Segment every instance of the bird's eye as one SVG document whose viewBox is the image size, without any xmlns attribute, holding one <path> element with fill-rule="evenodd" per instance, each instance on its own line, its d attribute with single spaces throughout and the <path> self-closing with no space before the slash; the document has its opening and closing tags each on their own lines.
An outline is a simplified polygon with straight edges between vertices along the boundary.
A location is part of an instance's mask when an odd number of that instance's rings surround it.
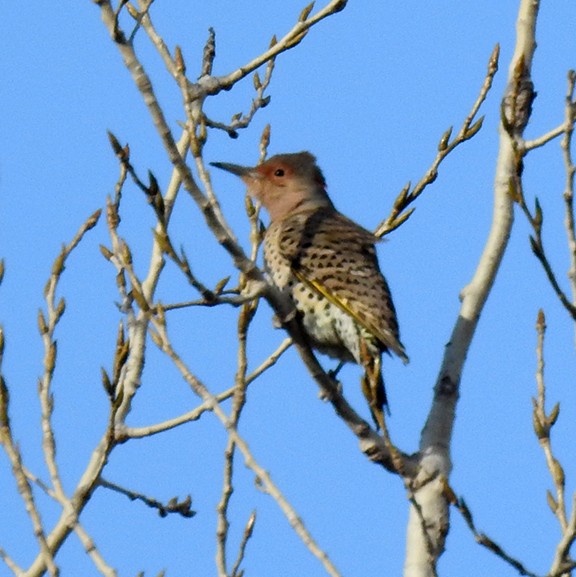
<svg viewBox="0 0 576 577">
<path fill-rule="evenodd" d="M 282 169 L 277 169 L 274 173 L 275 176 L 279 177 L 283 177 L 285 175 L 285 171 Z"/>
</svg>

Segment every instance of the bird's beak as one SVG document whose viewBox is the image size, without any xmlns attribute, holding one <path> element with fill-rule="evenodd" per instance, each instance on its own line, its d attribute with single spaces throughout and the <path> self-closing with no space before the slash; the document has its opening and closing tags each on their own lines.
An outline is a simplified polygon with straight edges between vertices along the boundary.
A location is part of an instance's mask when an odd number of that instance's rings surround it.
<svg viewBox="0 0 576 577">
<path fill-rule="evenodd" d="M 247 167 L 239 165 L 228 163 L 215 162 L 211 162 L 210 165 L 221 169 L 227 171 L 240 177 L 241 178 L 258 178 L 258 174 L 253 167 Z"/>
</svg>

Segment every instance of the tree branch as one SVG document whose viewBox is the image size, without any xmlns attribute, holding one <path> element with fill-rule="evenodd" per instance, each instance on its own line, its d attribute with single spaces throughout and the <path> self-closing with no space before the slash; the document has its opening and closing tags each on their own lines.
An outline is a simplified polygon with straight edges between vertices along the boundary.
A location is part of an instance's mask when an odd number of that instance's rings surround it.
<svg viewBox="0 0 576 577">
<path fill-rule="evenodd" d="M 574 218 L 574 181 L 576 170 L 572 157 L 572 143 L 574 127 L 576 120 L 576 102 L 575 98 L 576 72 L 572 70 L 568 73 L 568 83 L 567 92 L 565 100 L 565 110 L 564 133 L 561 143 L 566 176 L 565 188 L 563 196 L 565 204 L 565 225 L 568 243 L 570 258 L 570 264 L 568 275 L 572 292 L 572 304 L 576 306 L 576 226 Z"/>
<path fill-rule="evenodd" d="M 191 507 L 191 497 L 189 495 L 180 501 L 175 497 L 169 500 L 167 504 L 162 503 L 156 499 L 147 496 L 141 493 L 136 492 L 109 481 L 101 477 L 98 482 L 98 485 L 128 497 L 132 501 L 139 500 L 147 506 L 158 511 L 158 513 L 162 518 L 174 513 L 186 518 L 192 518 L 196 513 Z"/>
<path fill-rule="evenodd" d="M 448 478 L 451 469 L 450 446 L 463 366 L 482 310 L 492 287 L 508 242 L 513 222 L 513 201 L 509 192 L 512 185 L 521 179 L 521 157 L 520 147 L 523 131 L 530 113 L 533 94 L 530 78 L 530 70 L 535 46 L 535 30 L 539 4 L 538 0 L 521 0 L 518 14 L 516 47 L 509 69 L 507 94 L 503 100 L 503 112 L 499 132 L 500 138 L 494 188 L 494 209 L 491 229 L 472 281 L 461 292 L 461 308 L 446 349 L 434 390 L 434 399 L 420 439 L 421 469 L 416 481 L 437 477 L 414 492 L 428 525 L 428 530 L 435 544 L 435 555 L 430 559 L 427 540 L 422 533 L 422 526 L 417 512 L 411 507 L 407 536 L 406 577 L 433 575 L 436 560 L 443 550 L 449 526 L 449 513 L 443 478 Z"/>
<path fill-rule="evenodd" d="M 192 374 L 184 362 L 174 349 L 167 334 L 166 326 L 161 313 L 151 319 L 156 330 L 152 337 L 156 345 L 170 358 L 185 380 L 199 397 L 209 406 L 211 410 L 221 422 L 227 431 L 229 436 L 243 456 L 247 467 L 252 470 L 266 492 L 276 501 L 288 520 L 293 529 L 313 555 L 317 557 L 329 575 L 336 577 L 341 577 L 339 573 L 324 551 L 319 547 L 304 525 L 302 521 L 280 490 L 274 483 L 267 471 L 260 466 L 253 456 L 247 444 L 239 434 L 235 426 L 221 409 L 216 399 L 209 391 L 203 383 Z"/>
<path fill-rule="evenodd" d="M 487 72 L 478 96 L 456 136 L 451 141 L 452 126 L 445 132 L 439 141 L 437 154 L 431 166 L 419 182 L 410 190 L 410 183 L 407 184 L 397 197 L 388 217 L 378 225 L 375 231 L 376 236 L 383 237 L 402 225 L 412 214 L 415 208 L 408 208 L 424 191 L 426 187 L 434 182 L 438 175 L 438 168 L 448 155 L 458 146 L 475 136 L 482 127 L 484 117 L 475 120 L 480 107 L 486 99 L 491 88 L 494 77 L 498 69 L 499 45 L 496 45 L 489 59 Z"/>
</svg>

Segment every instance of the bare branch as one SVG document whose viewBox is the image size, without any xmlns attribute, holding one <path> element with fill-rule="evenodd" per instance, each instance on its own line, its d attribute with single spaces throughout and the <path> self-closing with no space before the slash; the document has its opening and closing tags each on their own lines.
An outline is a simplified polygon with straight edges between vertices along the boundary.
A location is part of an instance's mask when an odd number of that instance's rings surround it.
<svg viewBox="0 0 576 577">
<path fill-rule="evenodd" d="M 211 411 L 210 404 L 205 402 L 194 409 L 180 416 L 152 425 L 140 427 L 117 427 L 115 431 L 116 439 L 119 443 L 131 438 L 137 439 L 147 437 L 170 430 L 184 424 L 198 420 L 205 412 Z M 246 385 L 250 385 L 254 381 L 269 368 L 273 366 L 292 343 L 291 339 L 287 337 L 279 346 L 264 362 L 246 377 Z M 215 398 L 219 403 L 232 397 L 237 387 L 233 386 L 228 389 L 216 395 Z"/>
<path fill-rule="evenodd" d="M 546 326 L 544 311 L 539 310 L 536 326 L 538 336 L 537 347 L 537 367 L 536 378 L 538 394 L 533 401 L 533 421 L 535 433 L 544 452 L 547 464 L 556 489 L 556 500 L 552 499 L 553 503 L 553 513 L 557 516 L 562 530 L 565 531 L 567 527 L 565 500 L 565 482 L 564 473 L 560 464 L 553 455 L 550 437 L 551 430 L 559 416 L 560 408 L 559 402 L 554 406 L 550 414 L 546 414 L 545 404 L 546 396 L 546 388 L 544 378 L 544 341 Z"/>
<path fill-rule="evenodd" d="M 148 36 L 155 47 L 158 53 L 161 57 L 168 72 L 175 78 L 178 76 L 179 72 L 177 64 L 177 58 L 173 58 L 167 46 L 160 35 L 156 31 L 152 23 L 149 11 L 153 0 L 138 0 L 140 11 L 136 10 L 133 6 L 130 12 L 132 16 L 142 28 Z"/>
<path fill-rule="evenodd" d="M 543 212 L 541 207 L 536 197 L 534 213 L 531 212 L 526 203 L 523 191 L 521 180 L 511 185 L 511 197 L 519 204 L 534 232 L 534 236 L 529 237 L 532 251 L 540 262 L 557 297 L 573 319 L 576 319 L 576 306 L 573 305 L 561 286 L 554 271 L 545 251 L 542 234 Z"/>
<path fill-rule="evenodd" d="M 241 577 L 243 572 L 239 572 L 240 566 L 245 556 L 246 547 L 249 541 L 253 534 L 254 527 L 256 519 L 256 511 L 253 511 L 250 516 L 246 524 L 240 545 L 237 558 L 233 566 L 231 573 L 231 577 Z"/>
<path fill-rule="evenodd" d="M 194 376 L 172 346 L 167 334 L 165 325 L 160 314 L 151 319 L 156 331 L 153 335 L 154 342 L 173 362 L 184 378 L 194 391 L 210 408 L 226 429 L 229 436 L 243 456 L 247 467 L 252 470 L 264 489 L 278 504 L 296 533 L 308 548 L 320 561 L 330 576 L 339 577 L 339 573 L 324 551 L 318 545 L 306 528 L 301 520 L 280 490 L 273 482 L 268 472 L 257 463 L 244 439 L 240 436 L 235 426 L 221 409 L 216 399 L 208 390 L 202 382 Z"/>
<path fill-rule="evenodd" d="M 98 549 L 94 541 L 80 523 L 77 523 L 74 529 L 74 531 L 82 544 L 87 554 L 88 554 L 97 570 L 105 577 L 118 577 L 118 574 L 105 560 Z"/>
<path fill-rule="evenodd" d="M 448 504 L 442 479 L 449 477 L 451 467 L 450 446 L 462 369 L 482 310 L 490 292 L 507 246 L 513 221 L 513 202 L 509 192 L 511 184 L 519 182 L 521 177 L 521 147 L 523 127 L 527 117 L 518 113 L 518 117 L 514 116 L 505 123 L 503 117 L 500 126 L 500 148 L 498 156 L 494 189 L 494 213 L 490 232 L 472 280 L 461 292 L 462 305 L 446 349 L 434 390 L 434 399 L 421 435 L 420 446 L 420 473 L 414 480 L 435 478 L 414 493 L 414 497 L 422 509 L 422 514 L 429 523 L 427 529 L 428 535 L 434 535 L 436 558 L 443 551 L 445 538 L 449 527 L 448 516 Z M 509 68 L 508 83 L 512 90 L 512 110 L 529 114 L 529 109 L 522 108 L 519 103 L 530 101 L 530 95 L 521 98 L 520 89 L 527 90 L 532 58 L 535 48 L 535 29 L 539 3 L 535 0 L 521 0 L 517 21 L 517 35 L 515 52 Z M 429 559 L 428 537 L 422 534 L 420 517 L 411 506 L 407 537 L 409 554 L 406 561 L 406 576 L 419 575 L 429 575 L 434 565 Z M 489 73 L 485 86 L 491 82 Z"/>
<path fill-rule="evenodd" d="M 530 210 L 527 205 L 520 180 L 511 184 L 511 194 L 522 209 L 534 233 L 530 239 L 532 251 L 540 262 L 556 295 L 571 317 L 576 320 L 576 227 L 574 221 L 573 195 L 574 175 L 576 170 L 572 161 L 571 150 L 572 135 L 576 118 L 576 103 L 574 99 L 576 76 L 572 71 L 568 75 L 568 88 L 565 100 L 565 120 L 562 128 L 563 138 L 561 144 L 564 160 L 566 175 L 566 183 L 563 196 L 565 205 L 565 217 L 564 222 L 566 230 L 570 252 L 570 266 L 568 274 L 572 291 L 572 301 L 561 286 L 545 251 L 542 233 L 543 211 L 536 197 L 534 211 Z M 524 144 L 524 153 L 529 148 Z"/>
<path fill-rule="evenodd" d="M 216 564 L 219 577 L 227 577 L 227 541 L 230 523 L 228 519 L 228 508 L 233 491 L 233 484 L 232 484 L 235 449 L 235 442 L 229 437 L 224 453 L 224 470 L 222 491 L 220 500 L 217 505 L 217 519 L 216 542 L 217 551 L 216 556 Z"/>
<path fill-rule="evenodd" d="M 96 225 L 101 214 L 99 209 L 86 220 L 70 243 L 62 248 L 52 267 L 51 275 L 44 289 L 44 294 L 47 305 L 47 319 L 41 310 L 38 317 L 40 332 L 44 347 L 44 372 L 39 381 L 39 396 L 41 404 L 42 414 L 43 447 L 45 459 L 54 489 L 61 500 L 66 499 L 55 457 L 56 445 L 52 424 L 53 398 L 51 390 L 52 378 L 56 363 L 57 348 L 54 334 L 57 326 L 65 310 L 65 301 L 61 298 L 56 304 L 56 291 L 69 256 L 78 245 L 86 233 Z"/>
<path fill-rule="evenodd" d="M 246 383 L 249 384 L 262 374 L 269 368 L 273 366 L 283 354 L 292 344 L 292 339 L 288 337 L 284 340 L 274 352 L 250 374 L 246 376 Z"/>
<path fill-rule="evenodd" d="M 271 81 L 274 68 L 274 58 L 267 63 L 264 79 L 261 81 L 257 72 L 254 73 L 254 86 L 256 90 L 256 96 L 252 101 L 250 109 L 246 114 L 238 113 L 233 116 L 229 124 L 220 123 L 212 120 L 204 116 L 204 121 L 207 127 L 223 130 L 232 138 L 237 138 L 238 134 L 238 130 L 248 127 L 257 112 L 268 105 L 270 101 L 270 96 L 264 96 L 264 93 L 268 87 Z"/>
<path fill-rule="evenodd" d="M 557 547 L 551 569 L 550 575 L 557 576 L 570 577 L 572 570 L 576 568 L 576 562 L 572 561 L 570 557 L 570 550 L 576 539 L 576 494 L 572 499 L 572 512 L 566 529 L 563 533 L 562 538 Z"/>
<path fill-rule="evenodd" d="M 23 569 L 16 564 L 16 563 L 8 554 L 3 548 L 0 548 L 0 558 L 12 572 L 16 577 L 23 577 L 24 573 Z"/>
<path fill-rule="evenodd" d="M 472 138 L 482 128 L 483 118 L 475 120 L 477 114 L 480 107 L 485 100 L 491 87 L 495 75 L 498 69 L 499 45 L 496 45 L 489 59 L 487 73 L 477 98 L 456 136 L 451 141 L 452 126 L 444 133 L 439 142 L 437 155 L 431 166 L 421 180 L 410 191 L 410 183 L 399 193 L 388 217 L 378 225 L 374 234 L 379 237 L 385 236 L 403 224 L 411 215 L 415 209 L 409 207 L 424 191 L 427 186 L 436 180 L 439 166 L 450 153 L 462 143 Z"/>
<path fill-rule="evenodd" d="M 128 391 L 136 392 L 138 380 L 130 381 L 131 373 L 128 367 L 131 363 L 137 369 L 143 365 L 134 364 L 134 360 L 139 358 L 133 351 L 122 367 L 120 380 L 116 397 L 111 399 L 110 416 L 106 431 L 92 454 L 89 462 L 80 479 L 72 496 L 67 499 L 62 489 L 58 488 L 57 471 L 53 455 L 54 444 L 44 425 L 47 460 L 58 500 L 64 504 L 62 513 L 51 532 L 45 539 L 51 555 L 55 555 L 76 525 L 79 516 L 89 500 L 110 454 L 116 443 L 113 432 L 115 420 L 118 416 L 122 405 L 127 412 L 132 396 L 123 392 Z M 41 385 L 41 392 L 44 396 L 43 405 L 43 421 L 49 423 L 52 402 L 48 391 L 55 358 L 55 348 L 52 337 L 51 319 L 57 320 L 64 310 L 62 304 L 54 305 L 54 293 L 67 255 L 78 243 L 86 231 L 96 222 L 89 220 L 55 262 L 45 293 L 49 304 L 48 310 L 49 318 L 47 322 L 41 314 L 39 320 L 41 332 L 46 340 L 45 373 L 44 381 Z M 123 306 L 131 302 L 126 292 L 125 266 L 121 264 L 131 260 L 130 252 L 126 244 L 117 237 L 116 230 L 120 220 L 116 205 L 109 200 L 107 210 L 108 229 L 111 233 L 113 249 L 102 251 L 110 261 L 119 265 L 117 284 L 123 299 Z M 49 562 L 41 552 L 36 558 L 26 573 L 27 577 L 39 577 L 45 572 Z M 138 332 L 134 329 L 135 323 L 129 324 L 129 332 L 132 331 L 128 338 L 133 346 L 138 344 Z M 120 199 L 122 191 L 117 189 L 116 200 Z M 117 345 L 116 357 L 120 354 Z"/>
<path fill-rule="evenodd" d="M 311 16 L 303 11 L 299 20 L 287 34 L 279 40 L 273 37 L 269 48 L 251 61 L 225 76 L 218 77 L 210 76 L 205 76 L 199 79 L 198 83 L 188 87 L 190 102 L 208 95 L 213 95 L 230 88 L 240 80 L 253 72 L 283 52 L 293 48 L 301 42 L 311 28 L 324 19 L 344 9 L 348 0 L 331 0 L 325 7 Z"/>
<path fill-rule="evenodd" d="M 24 501 L 26 511 L 31 520 L 35 536 L 38 541 L 40 548 L 39 558 L 41 558 L 45 565 L 45 569 L 53 576 L 57 576 L 60 572 L 55 564 L 53 553 L 48 543 L 43 527 L 39 511 L 36 505 L 31 486 L 27 481 L 23 466 L 21 454 L 11 435 L 9 428 L 3 424 L 0 424 L 3 430 L 1 440 L 4 450 L 8 457 L 12 465 L 12 471 L 17 483 L 18 490 Z M 4 550 L 1 555 L 6 564 L 12 568 L 17 569 L 17 565 Z"/>
<path fill-rule="evenodd" d="M 565 476 L 563 468 L 559 461 L 554 455 L 551 442 L 551 432 L 559 416 L 560 410 L 560 404 L 556 403 L 548 415 L 545 407 L 546 393 L 546 387 L 544 377 L 544 343 L 546 327 L 545 313 L 540 309 L 536 325 L 537 335 L 537 369 L 536 373 L 537 391 L 537 396 L 533 401 L 533 418 L 534 430 L 545 456 L 547 466 L 555 488 L 555 497 L 547 490 L 547 500 L 552 512 L 558 520 L 562 534 L 562 538 L 556 549 L 555 556 L 550 570 L 551 574 L 569 576 L 571 568 L 576 567 L 576 565 L 570 557 L 570 549 L 576 538 L 576 494 L 573 498 L 572 512 L 568 520 L 566 509 L 565 488 Z"/>
<path fill-rule="evenodd" d="M 104 559 L 93 540 L 84 528 L 79 522 L 74 527 L 74 532 L 78 537 L 87 553 L 100 573 L 106 577 L 117 577 L 117 573 Z M 61 499 L 60 496 L 38 477 L 26 468 L 24 471 L 28 480 L 38 486 L 44 493 L 57 502 L 64 506 L 70 506 L 68 499 Z"/>
<path fill-rule="evenodd" d="M 44 563 L 44 571 L 48 570 L 51 576 L 57 577 L 59 571 L 55 564 L 53 552 L 44 531 L 40 514 L 36 504 L 32 488 L 27 478 L 20 451 L 13 437 L 9 416 L 9 393 L 3 377 L 0 374 L 0 442 L 11 464 L 13 475 L 16 481 L 18 492 L 23 500 L 26 511 L 31 521 L 34 534 L 39 544 L 40 550 L 38 557 Z M 17 565 L 11 559 L 7 552 L 2 550 L 2 558 L 6 564 L 17 569 Z M 4 336 L 3 331 L 0 327 L 0 363 L 4 346 Z"/>
<path fill-rule="evenodd" d="M 56 344 L 53 337 L 54 331 L 65 309 L 63 299 L 56 304 L 55 292 L 67 259 L 70 254 L 78 245 L 86 232 L 95 226 L 100 215 L 98 210 L 85 222 L 71 242 L 63 248 L 53 265 L 51 275 L 44 290 L 48 308 L 48 320 L 41 311 L 39 317 L 40 331 L 45 345 L 44 366 L 44 373 L 39 383 L 39 393 L 42 411 L 43 448 L 44 454 L 55 492 L 68 510 L 70 505 L 66 498 L 61 482 L 55 457 L 55 442 L 51 420 L 53 400 L 50 388 L 56 360 Z M 0 412 L 1 418 L 0 427 L 1 431 L 0 440 L 12 465 L 13 473 L 33 526 L 34 533 L 40 545 L 40 552 L 37 559 L 43 564 L 43 569 L 55 576 L 59 573 L 54 561 L 54 550 L 50 538 L 46 536 L 30 483 L 27 477 L 21 454 L 13 438 L 8 413 L 9 395 L 3 378 L 0 374 Z M 3 334 L 0 330 L 0 362 L 2 356 L 4 341 Z"/>
<path fill-rule="evenodd" d="M 137 439 L 147 437 L 173 429 L 184 424 L 198 420 L 204 413 L 211 410 L 209 404 L 203 403 L 194 409 L 180 416 L 156 424 L 140 427 L 127 427 L 116 429 L 116 438 L 119 443 L 129 439 Z M 234 393 L 235 387 L 230 388 L 215 396 L 216 400 L 220 403 L 225 400 L 232 397 Z"/>
<path fill-rule="evenodd" d="M 235 380 L 235 388 L 229 422 L 237 429 L 241 414 L 246 402 L 246 391 L 248 383 L 246 379 L 248 363 L 247 348 L 248 332 L 258 306 L 258 300 L 253 300 L 242 306 L 238 317 L 237 330 L 238 349 L 237 356 L 237 368 Z M 217 551 L 216 560 L 220 577 L 227 577 L 226 548 L 228 533 L 230 525 L 228 518 L 228 509 L 233 490 L 234 459 L 236 443 L 230 435 L 224 454 L 224 468 L 223 485 L 221 498 L 217 506 L 218 519 L 217 536 Z M 243 547 L 237 556 L 240 561 L 243 556 Z M 256 246 L 253 252 L 258 251 Z M 255 238 L 254 242 L 259 243 Z"/>
<path fill-rule="evenodd" d="M 120 193 L 125 180 L 125 174 L 129 174 L 136 185 L 146 196 L 148 202 L 154 210 L 159 222 L 163 225 L 165 224 L 165 211 L 164 200 L 155 177 L 150 170 L 148 173 L 148 178 L 149 184 L 145 184 L 139 177 L 136 171 L 130 161 L 130 150 L 129 145 L 121 147 L 116 137 L 108 130 L 109 140 L 122 168 L 121 173 L 120 180 L 116 187 L 118 199 L 121 197 Z M 119 209 L 119 202 L 115 202 L 117 212 Z"/>
<path fill-rule="evenodd" d="M 568 275 L 570 281 L 572 293 L 572 303 L 576 304 L 576 225 L 574 219 L 574 207 L 573 203 L 574 195 L 574 179 L 576 171 L 572 157 L 572 142 L 574 127 L 576 120 L 576 101 L 575 96 L 576 72 L 570 71 L 568 75 L 568 86 L 565 101 L 565 111 L 564 134 L 561 143 L 566 176 L 565 190 L 563 196 L 565 204 L 565 220 L 564 222 L 566 230 L 570 255 L 570 264 Z"/>
<path fill-rule="evenodd" d="M 537 138 L 530 140 L 525 140 L 523 146 L 525 151 L 529 151 L 543 146 L 560 136 L 565 132 L 565 125 L 564 123 L 551 130 L 545 134 Z"/>
<path fill-rule="evenodd" d="M 461 514 L 477 542 L 495 554 L 517 570 L 521 575 L 525 575 L 529 577 L 539 577 L 538 575 L 526 569 L 522 563 L 504 551 L 501 546 L 486 535 L 478 531 L 473 520 L 472 514 L 465 502 L 461 497 L 455 504 L 456 508 Z"/>
<path fill-rule="evenodd" d="M 169 514 L 174 513 L 186 518 L 191 518 L 197 513 L 191 509 L 191 497 L 188 495 L 183 501 L 178 501 L 175 497 L 169 500 L 168 504 L 164 504 L 157 500 L 140 493 L 127 489 L 100 477 L 98 484 L 103 487 L 124 495 L 132 501 L 137 500 L 142 502 L 149 507 L 157 510 L 160 517 L 165 517 Z"/>
</svg>

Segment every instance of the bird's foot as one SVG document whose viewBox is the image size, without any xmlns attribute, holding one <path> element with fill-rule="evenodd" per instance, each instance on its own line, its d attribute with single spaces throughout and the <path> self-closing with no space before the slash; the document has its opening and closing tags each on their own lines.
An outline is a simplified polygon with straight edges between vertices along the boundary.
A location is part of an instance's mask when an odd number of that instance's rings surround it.
<svg viewBox="0 0 576 577">
<path fill-rule="evenodd" d="M 332 380 L 337 381 L 337 376 L 340 371 L 346 362 L 342 361 L 341 361 L 336 368 L 328 371 L 327 373 L 330 377 Z"/>
<path fill-rule="evenodd" d="M 327 371 L 326 375 L 327 374 L 332 381 L 336 388 L 338 393 L 338 394 L 342 395 L 343 387 L 341 382 L 336 379 L 337 375 L 343 363 L 342 362 L 336 369 Z M 324 401 L 328 400 L 327 394 L 320 390 L 319 398 Z"/>
<path fill-rule="evenodd" d="M 240 293 L 241 297 L 247 301 L 253 300 L 260 297 L 264 294 L 267 287 L 266 281 L 250 279 L 245 279 L 244 285 L 242 288 Z"/>
</svg>

